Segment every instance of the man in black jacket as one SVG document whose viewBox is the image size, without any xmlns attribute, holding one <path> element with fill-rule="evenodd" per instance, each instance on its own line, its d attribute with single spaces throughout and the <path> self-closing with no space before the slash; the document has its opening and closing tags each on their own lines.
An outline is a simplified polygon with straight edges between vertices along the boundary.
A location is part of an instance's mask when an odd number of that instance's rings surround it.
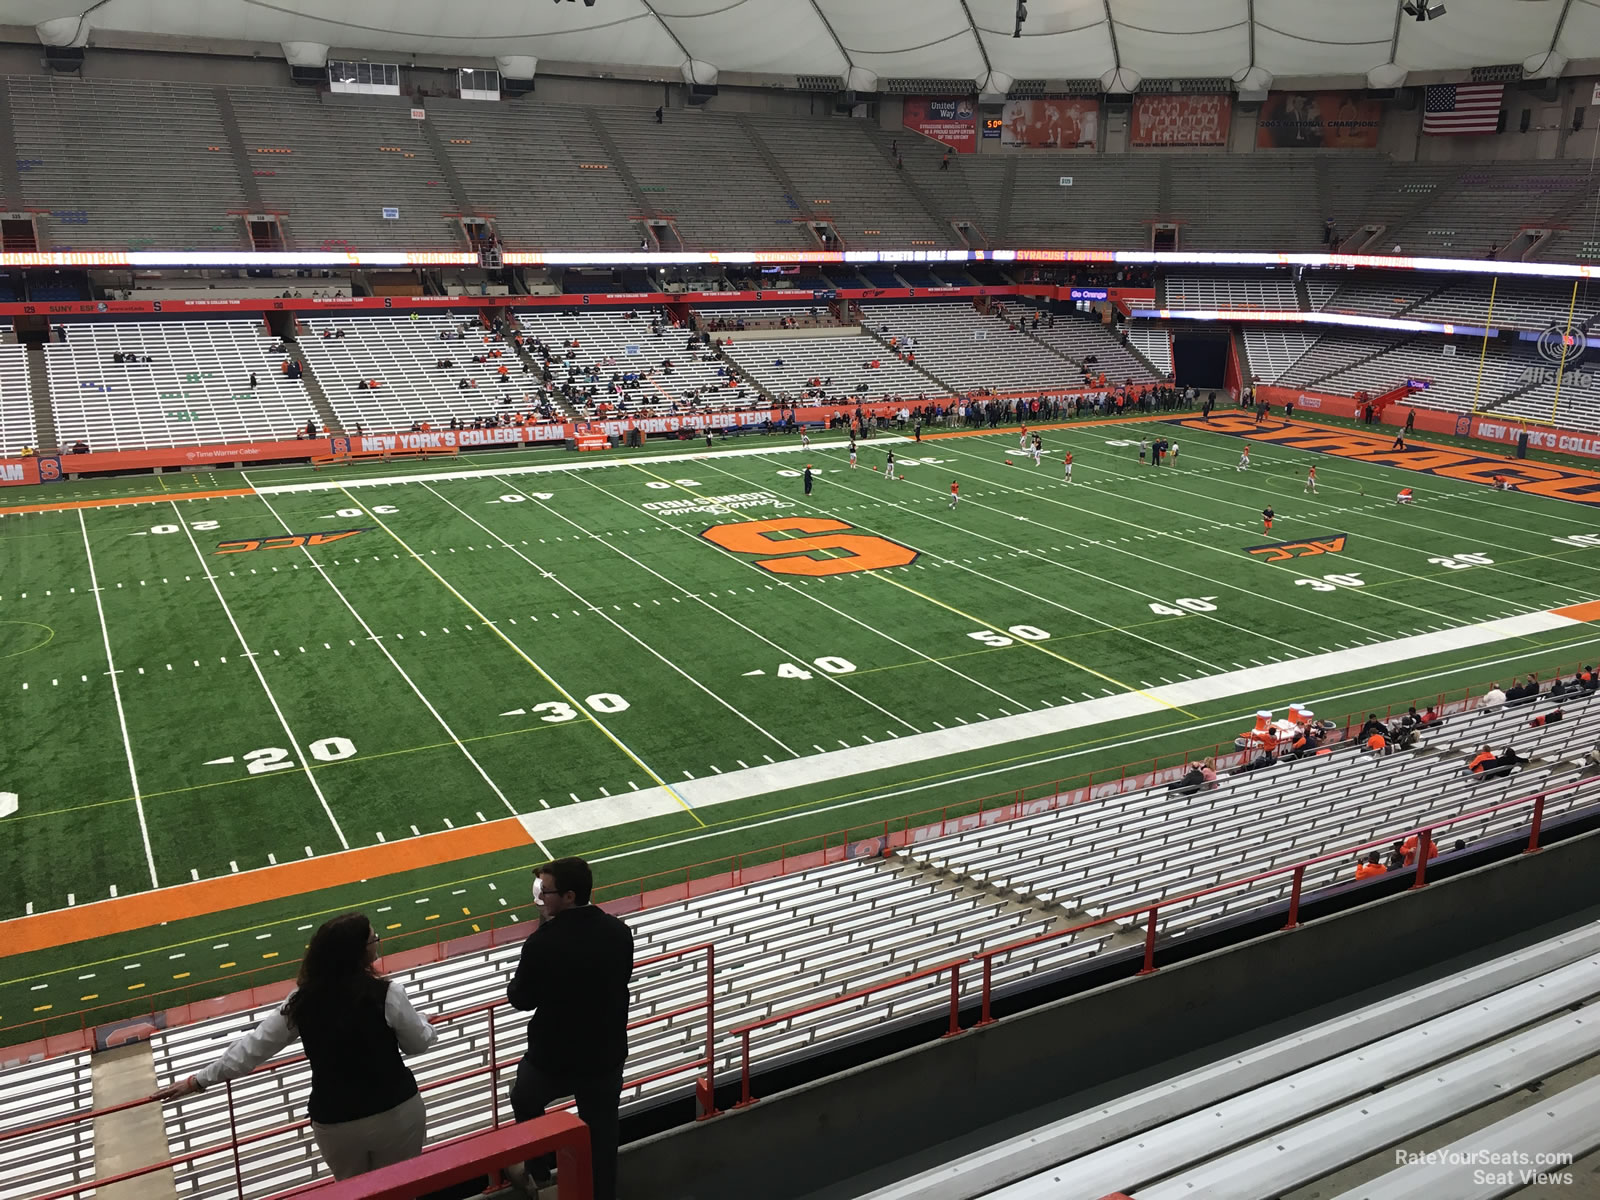
<svg viewBox="0 0 1600 1200">
<path fill-rule="evenodd" d="M 506 996 L 513 1007 L 534 1012 L 528 1026 L 528 1046 L 518 1068 L 510 1099 L 518 1121 L 541 1117 L 550 1101 L 569 1095 L 575 1098 L 578 1115 L 590 1128 L 595 1200 L 614 1200 L 619 1132 L 618 1112 L 627 1042 L 629 987 L 634 955 L 632 933 L 622 921 L 590 903 L 593 875 L 585 860 L 564 857 L 536 869 L 533 897 L 544 913 L 539 928 L 525 940 Z M 549 1159 L 529 1162 L 529 1175 L 536 1181 L 549 1174 Z"/>
</svg>

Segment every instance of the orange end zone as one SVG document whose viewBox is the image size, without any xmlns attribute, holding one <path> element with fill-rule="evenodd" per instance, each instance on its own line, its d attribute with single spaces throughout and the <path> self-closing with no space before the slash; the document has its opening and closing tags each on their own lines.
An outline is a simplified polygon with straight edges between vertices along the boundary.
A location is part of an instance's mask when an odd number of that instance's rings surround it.
<svg viewBox="0 0 1600 1200">
<path fill-rule="evenodd" d="M 144 496 L 61 502 L 9 507 L 0 507 L 0 515 L 84 509 L 138 504 L 161 503 L 183 500 L 208 499 L 236 496 L 248 496 L 256 494 L 252 488 L 240 488 L 184 493 L 160 493 Z"/>
<path fill-rule="evenodd" d="M 510 818 L 394 842 L 374 845 L 222 877 L 158 889 L 15 919 L 4 924 L 0 958 L 313 892 L 432 865 L 534 844 L 519 821 Z"/>
<path fill-rule="evenodd" d="M 1600 621 L 1600 601 L 1592 601 L 1552 610 L 1555 614 L 1577 621 L 1587 622 Z"/>
</svg>

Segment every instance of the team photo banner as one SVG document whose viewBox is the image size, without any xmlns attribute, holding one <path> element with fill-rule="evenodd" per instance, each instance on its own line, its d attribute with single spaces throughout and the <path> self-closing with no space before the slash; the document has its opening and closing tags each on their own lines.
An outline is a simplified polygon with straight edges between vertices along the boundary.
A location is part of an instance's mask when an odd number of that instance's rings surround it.
<svg viewBox="0 0 1600 1200">
<path fill-rule="evenodd" d="M 1173 146 L 1226 146 L 1232 115 L 1232 99 L 1226 94 L 1184 96 L 1178 95 L 1140 94 L 1134 101 L 1131 145 L 1138 148 Z"/>
<path fill-rule="evenodd" d="M 1097 148 L 1099 135 L 1099 99 L 1078 98 L 1049 100 L 1009 100 L 1002 110 L 1002 146 L 1035 149 L 1077 149 L 1092 150 Z"/>
</svg>

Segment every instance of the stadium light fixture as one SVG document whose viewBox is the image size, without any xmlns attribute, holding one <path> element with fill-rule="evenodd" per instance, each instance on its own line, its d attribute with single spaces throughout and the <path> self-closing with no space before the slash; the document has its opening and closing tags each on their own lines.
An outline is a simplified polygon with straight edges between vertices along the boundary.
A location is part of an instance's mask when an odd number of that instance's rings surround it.
<svg viewBox="0 0 1600 1200">
<path fill-rule="evenodd" d="M 1407 0 L 1403 5 L 1403 11 L 1414 18 L 1418 22 L 1424 22 L 1439 19 L 1446 15 L 1447 9 L 1443 3 L 1431 3 L 1427 0 Z"/>
</svg>

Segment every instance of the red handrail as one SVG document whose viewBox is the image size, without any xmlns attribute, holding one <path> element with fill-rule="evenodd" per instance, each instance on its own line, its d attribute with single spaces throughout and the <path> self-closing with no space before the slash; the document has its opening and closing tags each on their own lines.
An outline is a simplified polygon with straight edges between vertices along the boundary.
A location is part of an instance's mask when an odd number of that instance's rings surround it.
<svg viewBox="0 0 1600 1200">
<path fill-rule="evenodd" d="M 717 1115 L 714 1106 L 715 1059 L 714 998 L 715 976 L 714 946 L 710 943 L 700 943 L 635 960 L 635 969 L 704 952 L 706 956 L 705 1000 L 634 1020 L 626 1026 L 630 1031 L 704 1008 L 708 1014 L 704 1056 L 625 1083 L 624 1087 L 636 1087 L 666 1076 L 704 1069 L 704 1076 L 696 1083 L 696 1095 L 702 1105 L 702 1117 Z M 228 1152 L 233 1158 L 237 1195 L 245 1194 L 240 1147 L 309 1128 L 310 1120 L 300 1120 L 242 1136 L 238 1136 L 232 1082 L 225 1084 L 230 1134 L 229 1141 L 189 1152 L 106 1179 L 99 1179 L 51 1191 L 32 1200 L 63 1200 L 96 1188 Z M 491 1130 L 501 1130 L 499 1103 L 499 1073 L 516 1065 L 518 1059 L 499 1060 L 496 1054 L 496 1015 L 509 1004 L 500 1000 L 483 1002 L 429 1018 L 431 1024 L 442 1025 L 480 1014 L 488 1014 L 489 1065 L 468 1070 L 419 1086 L 423 1093 L 485 1075 L 491 1078 Z M 158 1102 L 155 1097 L 149 1097 L 0 1132 L 1 1144 Z M 251 1076 L 280 1071 L 304 1062 L 304 1054 L 275 1059 L 253 1070 Z M 470 1134 L 441 1143 L 435 1148 L 452 1146 L 478 1135 Z M 295 1195 L 321 1186 L 315 1183 L 283 1195 Z M 571 1101 L 560 1109 L 572 1108 Z"/>
<path fill-rule="evenodd" d="M 557 1160 L 559 1200 L 591 1200 L 593 1191 L 589 1128 L 575 1116 L 561 1111 L 518 1125 L 471 1134 L 423 1151 L 422 1156 L 343 1181 L 324 1180 L 282 1195 L 309 1196 L 319 1200 L 410 1200 L 422 1193 L 463 1182 L 544 1153 L 554 1152 Z"/>
<path fill-rule="evenodd" d="M 1328 861 L 1343 859 L 1415 835 L 1420 846 L 1413 890 L 1426 886 L 1426 850 L 1434 831 L 1532 803 L 1535 816 L 1542 818 L 1547 796 L 1589 786 L 1600 779 L 1571 781 L 1538 793 L 1469 812 L 1436 819 L 1402 832 L 1203 888 L 1185 894 L 962 957 L 906 975 L 740 1025 L 728 1032 L 741 1040 L 741 1095 L 734 1107 L 745 1107 L 757 1101 L 750 1091 L 751 1033 L 901 986 L 950 972 L 952 977 L 948 1027 L 943 1038 L 967 1032 L 959 1026 L 959 970 L 967 964 L 978 963 L 982 969 L 981 1017 L 974 1028 L 991 1022 L 992 963 L 997 956 L 1039 944 L 1063 939 L 1102 925 L 1123 923 L 1145 917 L 1144 961 L 1136 975 L 1149 975 L 1159 970 L 1155 963 L 1158 912 L 1176 905 L 1287 874 L 1293 877 L 1286 931 L 1299 928 L 1298 917 L 1306 869 Z M 1538 850 L 1539 825 L 1532 824 L 1528 851 Z"/>
</svg>

